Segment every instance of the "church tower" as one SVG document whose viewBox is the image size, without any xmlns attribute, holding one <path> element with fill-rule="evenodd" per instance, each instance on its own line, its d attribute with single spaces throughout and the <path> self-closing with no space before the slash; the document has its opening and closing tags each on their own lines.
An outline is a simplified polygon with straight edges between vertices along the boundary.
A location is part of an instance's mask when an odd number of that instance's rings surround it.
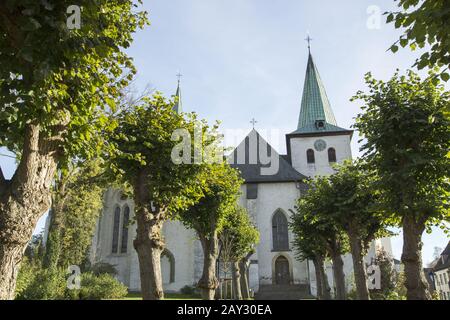
<svg viewBox="0 0 450 320">
<path fill-rule="evenodd" d="M 286 137 L 288 156 L 293 167 L 302 174 L 311 177 L 317 175 L 327 175 L 333 173 L 332 166 L 352 157 L 350 143 L 354 131 L 339 127 L 337 123 L 329 102 L 325 89 L 313 59 L 311 52 L 309 52 L 301 106 L 297 130 L 287 135 Z"/>
</svg>

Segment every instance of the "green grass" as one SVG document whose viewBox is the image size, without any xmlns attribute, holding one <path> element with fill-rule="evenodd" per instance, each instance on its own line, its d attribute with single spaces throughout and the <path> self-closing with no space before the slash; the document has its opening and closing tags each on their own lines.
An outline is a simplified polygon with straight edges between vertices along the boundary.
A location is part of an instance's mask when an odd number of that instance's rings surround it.
<svg viewBox="0 0 450 320">
<path fill-rule="evenodd" d="M 200 298 L 199 296 L 195 295 L 189 295 L 178 293 L 166 293 L 165 295 L 165 299 L 163 300 L 199 300 Z M 140 293 L 129 293 L 126 297 L 121 300 L 142 300 L 142 297 Z"/>
</svg>

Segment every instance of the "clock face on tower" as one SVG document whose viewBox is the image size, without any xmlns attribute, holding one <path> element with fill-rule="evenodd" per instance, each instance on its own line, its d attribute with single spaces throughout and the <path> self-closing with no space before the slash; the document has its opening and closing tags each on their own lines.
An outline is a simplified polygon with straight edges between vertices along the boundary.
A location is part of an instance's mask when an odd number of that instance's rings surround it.
<svg viewBox="0 0 450 320">
<path fill-rule="evenodd" d="M 325 150 L 325 149 L 327 145 L 325 141 L 321 139 L 319 139 L 314 142 L 314 146 L 315 150 L 320 152 L 321 151 Z"/>
</svg>

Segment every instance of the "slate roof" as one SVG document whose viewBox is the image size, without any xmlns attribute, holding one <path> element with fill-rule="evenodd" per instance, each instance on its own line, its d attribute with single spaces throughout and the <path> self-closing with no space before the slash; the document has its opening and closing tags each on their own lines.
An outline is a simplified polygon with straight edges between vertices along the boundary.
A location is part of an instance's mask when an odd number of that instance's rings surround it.
<svg viewBox="0 0 450 320">
<path fill-rule="evenodd" d="M 258 183 L 281 182 L 295 182 L 307 179 L 307 177 L 301 174 L 296 170 L 286 161 L 284 157 L 278 154 L 260 135 L 254 128 L 246 137 L 233 151 L 228 157 L 228 160 L 232 167 L 237 169 L 241 172 L 241 176 L 245 181 L 245 183 Z M 259 149 L 260 142 L 262 145 L 266 144 L 267 148 L 267 152 L 261 152 L 263 156 L 266 155 L 269 157 L 273 154 L 278 160 L 279 165 L 278 170 L 274 175 L 264 175 L 261 173 L 261 169 L 270 167 L 270 165 L 263 165 L 264 161 L 261 161 Z M 250 156 L 250 150 L 255 150 L 256 155 L 253 157 Z M 238 154 L 240 159 L 242 163 L 238 163 Z"/>
<path fill-rule="evenodd" d="M 177 98 L 177 102 L 176 100 L 174 107 L 173 105 L 173 110 L 178 113 L 181 113 L 182 111 L 181 91 L 180 86 L 180 81 L 178 81 L 177 89 L 175 94 L 175 98 Z"/>
<path fill-rule="evenodd" d="M 438 271 L 444 269 L 450 268 L 450 240 L 446 247 L 441 254 L 440 257 L 434 266 L 434 271 Z"/>
<path fill-rule="evenodd" d="M 302 98 L 300 112 L 297 129 L 290 134 L 305 134 L 314 133 L 333 132 L 350 133 L 353 131 L 338 127 L 337 123 L 327 96 L 325 88 L 311 54 L 309 53 Z M 325 121 L 325 127 L 318 129 L 315 122 L 319 120 Z"/>
</svg>

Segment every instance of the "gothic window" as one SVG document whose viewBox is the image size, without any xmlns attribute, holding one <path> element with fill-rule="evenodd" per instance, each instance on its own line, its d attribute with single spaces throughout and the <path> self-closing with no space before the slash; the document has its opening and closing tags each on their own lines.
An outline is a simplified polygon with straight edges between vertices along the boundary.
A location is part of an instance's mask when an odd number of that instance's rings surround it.
<svg viewBox="0 0 450 320">
<path fill-rule="evenodd" d="M 308 149 L 307 152 L 307 163 L 309 164 L 313 164 L 315 163 L 315 159 L 314 150 L 310 149 Z"/>
<path fill-rule="evenodd" d="M 125 253 L 127 252 L 128 240 L 128 226 L 130 215 L 130 209 L 128 205 L 126 205 L 124 209 L 122 225 L 121 248 L 121 253 Z"/>
<path fill-rule="evenodd" d="M 286 217 L 284 213 L 279 209 L 274 215 L 272 219 L 272 226 L 273 248 L 274 251 L 285 251 L 289 250 L 288 226 L 288 222 Z"/>
<path fill-rule="evenodd" d="M 175 259 L 173 255 L 169 250 L 165 249 L 164 250 L 161 254 L 161 269 L 163 284 L 167 284 L 175 282 Z"/>
<path fill-rule="evenodd" d="M 121 211 L 119 206 L 116 206 L 114 213 L 113 222 L 113 228 L 112 247 L 112 253 L 118 253 L 119 232 L 120 230 L 120 215 Z"/>
<path fill-rule="evenodd" d="M 334 148 L 329 148 L 328 151 L 328 161 L 331 163 L 336 162 L 336 152 Z"/>
</svg>

